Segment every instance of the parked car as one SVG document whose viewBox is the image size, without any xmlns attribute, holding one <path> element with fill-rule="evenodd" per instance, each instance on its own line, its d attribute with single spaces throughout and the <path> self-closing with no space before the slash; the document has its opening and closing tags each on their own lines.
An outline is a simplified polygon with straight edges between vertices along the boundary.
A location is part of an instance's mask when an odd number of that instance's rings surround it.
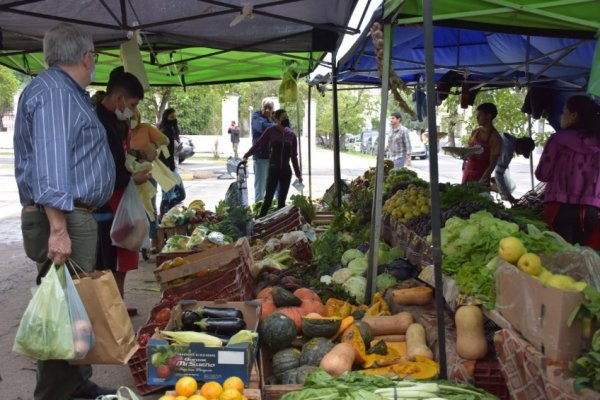
<svg viewBox="0 0 600 400">
<path fill-rule="evenodd" d="M 411 159 L 417 159 L 415 158 L 424 159 L 428 158 L 428 153 L 427 148 L 423 142 L 420 135 L 417 131 L 409 131 L 409 137 L 412 151 L 411 152 Z"/>
<path fill-rule="evenodd" d="M 180 137 L 181 141 L 180 146 L 178 151 L 178 155 L 179 163 L 181 163 L 188 158 L 192 157 L 195 153 L 195 148 L 192 139 L 186 136 L 181 135 Z"/>
<path fill-rule="evenodd" d="M 358 135 L 346 134 L 345 136 L 344 134 L 345 142 L 345 149 L 348 150 L 357 151 L 361 151 L 361 147 L 360 136 Z"/>
</svg>

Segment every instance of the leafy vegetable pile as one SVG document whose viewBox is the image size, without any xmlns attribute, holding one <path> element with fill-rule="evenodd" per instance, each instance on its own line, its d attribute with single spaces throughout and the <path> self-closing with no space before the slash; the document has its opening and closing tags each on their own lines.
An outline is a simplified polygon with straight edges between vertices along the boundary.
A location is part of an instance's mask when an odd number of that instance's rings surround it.
<svg viewBox="0 0 600 400">
<path fill-rule="evenodd" d="M 285 394 L 281 400 L 364 400 L 403 399 L 438 399 L 443 398 L 449 400 L 491 400 L 497 398 L 481 390 L 468 385 L 455 384 L 443 381 L 429 382 L 423 382 L 397 381 L 383 376 L 362 374 L 357 372 L 346 373 L 337 378 L 335 378 L 320 369 L 308 375 L 305 381 L 303 390 Z"/>
</svg>

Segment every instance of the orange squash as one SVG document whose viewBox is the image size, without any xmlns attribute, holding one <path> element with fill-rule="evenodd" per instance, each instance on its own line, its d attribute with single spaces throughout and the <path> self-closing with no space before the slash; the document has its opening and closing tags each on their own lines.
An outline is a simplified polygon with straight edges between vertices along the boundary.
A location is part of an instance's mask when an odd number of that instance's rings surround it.
<svg viewBox="0 0 600 400">
<path fill-rule="evenodd" d="M 326 303 L 326 312 L 328 317 L 338 317 L 345 318 L 351 315 L 352 311 L 352 305 L 348 302 L 341 300 L 333 298 L 329 298 Z"/>
<path fill-rule="evenodd" d="M 302 323 L 302 317 L 308 314 L 305 310 L 300 307 L 280 307 L 282 308 L 277 308 L 277 312 L 285 315 L 292 319 L 297 327 L 298 333 L 301 333 Z"/>
<path fill-rule="evenodd" d="M 303 299 L 301 304 L 300 307 L 301 308 L 308 313 L 317 313 L 322 316 L 326 316 L 327 314 L 325 306 L 322 304 L 320 300 L 309 299 L 307 298 L 308 299 Z"/>
<path fill-rule="evenodd" d="M 367 357 L 366 352 L 366 348 L 365 343 L 358 327 L 354 324 L 349 327 L 346 330 L 343 334 L 341 340 L 342 343 L 349 343 L 353 347 L 355 355 L 354 360 L 354 365 L 360 365 L 365 362 Z"/>
<path fill-rule="evenodd" d="M 261 301 L 261 320 L 264 320 L 276 310 L 276 307 L 273 301 L 269 299 Z"/>
<path fill-rule="evenodd" d="M 349 315 L 342 320 L 340 327 L 338 331 L 332 339 L 335 340 L 343 334 L 354 322 L 354 317 L 350 315 Z"/>
<path fill-rule="evenodd" d="M 272 292 L 274 288 L 272 287 L 265 287 L 257 294 L 256 299 L 261 300 L 265 300 L 269 299 L 269 300 L 273 301 Z"/>
<path fill-rule="evenodd" d="M 321 299 L 320 298 L 317 293 L 316 293 L 310 289 L 306 288 L 299 288 L 294 291 L 293 294 L 302 300 L 305 300 L 310 299 L 322 303 Z"/>
</svg>

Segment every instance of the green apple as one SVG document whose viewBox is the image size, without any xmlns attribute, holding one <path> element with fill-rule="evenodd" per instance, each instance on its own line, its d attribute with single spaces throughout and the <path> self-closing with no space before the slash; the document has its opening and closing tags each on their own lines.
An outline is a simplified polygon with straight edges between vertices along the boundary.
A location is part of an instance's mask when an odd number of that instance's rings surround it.
<svg viewBox="0 0 600 400">
<path fill-rule="evenodd" d="M 518 259 L 517 266 L 519 269 L 528 274 L 533 276 L 537 276 L 541 273 L 542 269 L 542 265 L 540 257 L 534 253 L 525 253 Z"/>
<path fill-rule="evenodd" d="M 522 255 L 526 253 L 525 247 L 521 241 L 518 238 L 511 236 L 502 239 L 499 244 L 499 256 L 504 260 L 512 264 L 516 264 Z"/>
</svg>

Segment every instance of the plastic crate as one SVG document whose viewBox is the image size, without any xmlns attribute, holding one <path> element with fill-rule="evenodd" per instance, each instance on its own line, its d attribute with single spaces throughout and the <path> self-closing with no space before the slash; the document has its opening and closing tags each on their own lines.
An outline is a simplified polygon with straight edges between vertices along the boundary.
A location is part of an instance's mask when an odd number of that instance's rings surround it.
<svg viewBox="0 0 600 400">
<path fill-rule="evenodd" d="M 146 395 L 166 390 L 167 387 L 163 386 L 151 386 L 147 384 L 147 357 L 146 346 L 140 346 L 130 359 L 128 363 L 137 391 L 142 395 Z M 152 335 L 156 328 L 161 328 L 161 326 L 157 324 L 148 324 L 139 328 L 137 335 L 138 339 L 143 334 L 147 333 Z"/>
<path fill-rule="evenodd" d="M 501 400 L 510 400 L 510 393 L 504 377 L 502 373 L 501 368 L 494 351 L 490 351 L 483 360 L 476 361 L 475 364 L 473 373 L 474 385 L 496 396 Z"/>
<path fill-rule="evenodd" d="M 187 235 L 187 228 L 186 224 L 181 226 L 169 227 L 158 227 L 156 230 L 156 249 L 160 252 L 164 246 L 168 238 L 175 235 Z"/>
</svg>

